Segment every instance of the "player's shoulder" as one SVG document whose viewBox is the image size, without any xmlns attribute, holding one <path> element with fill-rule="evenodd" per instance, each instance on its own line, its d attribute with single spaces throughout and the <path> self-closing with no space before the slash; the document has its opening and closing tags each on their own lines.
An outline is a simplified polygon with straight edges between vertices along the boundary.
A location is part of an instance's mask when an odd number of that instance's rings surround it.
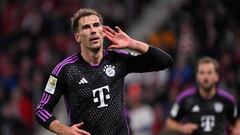
<svg viewBox="0 0 240 135">
<path fill-rule="evenodd" d="M 79 60 L 79 54 L 78 53 L 74 53 L 74 54 L 66 58 L 57 64 L 53 70 L 52 73 L 54 76 L 58 76 L 60 72 L 63 68 L 65 66 L 69 64 L 75 63 L 75 62 Z"/>
<path fill-rule="evenodd" d="M 233 94 L 226 90 L 219 88 L 217 91 L 217 95 L 222 98 L 231 103 L 235 104 L 236 102 L 235 96 Z"/>
<path fill-rule="evenodd" d="M 197 93 L 197 91 L 195 87 L 190 87 L 192 88 L 188 88 L 184 90 L 177 96 L 176 101 L 179 102 L 180 102 L 189 97 L 191 97 Z"/>
</svg>

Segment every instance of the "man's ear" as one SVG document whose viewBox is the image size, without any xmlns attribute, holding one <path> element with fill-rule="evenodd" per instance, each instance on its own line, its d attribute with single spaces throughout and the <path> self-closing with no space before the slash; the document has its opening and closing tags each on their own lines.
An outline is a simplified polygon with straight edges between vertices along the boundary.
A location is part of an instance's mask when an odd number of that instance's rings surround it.
<svg viewBox="0 0 240 135">
<path fill-rule="evenodd" d="M 79 44 L 81 41 L 81 39 L 79 33 L 75 32 L 74 35 L 75 39 Z"/>
</svg>

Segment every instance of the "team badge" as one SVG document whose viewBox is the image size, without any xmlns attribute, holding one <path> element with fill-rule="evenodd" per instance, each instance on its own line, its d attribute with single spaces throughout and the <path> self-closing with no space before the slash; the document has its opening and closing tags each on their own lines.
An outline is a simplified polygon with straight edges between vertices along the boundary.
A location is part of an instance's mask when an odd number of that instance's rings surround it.
<svg viewBox="0 0 240 135">
<path fill-rule="evenodd" d="M 47 84 L 45 88 L 45 91 L 51 94 L 53 94 L 55 91 L 56 86 L 57 82 L 57 78 L 54 77 L 50 75 L 49 79 L 48 80 Z"/>
<path fill-rule="evenodd" d="M 115 71 L 115 66 L 111 65 L 107 65 L 103 67 L 105 68 L 103 69 L 105 72 L 107 76 L 112 77 L 114 76 L 116 72 Z"/>
<path fill-rule="evenodd" d="M 221 102 L 218 102 L 214 103 L 214 108 L 215 112 L 220 113 L 223 111 L 223 104 Z"/>
</svg>

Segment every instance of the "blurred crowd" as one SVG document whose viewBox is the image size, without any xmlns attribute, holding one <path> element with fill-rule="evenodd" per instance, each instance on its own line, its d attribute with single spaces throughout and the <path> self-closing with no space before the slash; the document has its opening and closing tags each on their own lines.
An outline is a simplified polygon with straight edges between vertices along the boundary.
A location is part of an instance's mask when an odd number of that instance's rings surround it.
<svg viewBox="0 0 240 135">
<path fill-rule="evenodd" d="M 26 135 L 35 133 L 35 126 L 34 113 L 36 105 L 44 88 L 50 73 L 57 63 L 67 56 L 78 51 L 78 45 L 74 40 L 70 25 L 70 18 L 76 10 L 82 7 L 89 7 L 97 9 L 103 16 L 105 25 L 113 26 L 117 25 L 126 30 L 129 24 L 139 17 L 148 3 L 152 2 L 152 0 L 52 0 L 1 0 L 0 5 L 0 113 L 0 134 L 5 135 Z M 172 67 L 164 71 L 153 73 L 136 74 L 130 75 L 126 78 L 126 98 L 128 109 L 129 122 L 133 135 L 154 135 L 163 134 L 165 121 L 166 117 L 173 102 L 180 91 L 194 84 L 194 64 L 199 57 L 207 55 L 215 58 L 220 62 L 221 68 L 221 81 L 219 85 L 229 90 L 239 96 L 240 83 L 240 19 L 237 15 L 240 11 L 238 0 L 186 0 L 182 7 L 173 12 L 172 16 L 146 39 L 149 44 L 154 45 L 164 50 L 169 53 L 174 57 L 175 63 Z"/>
</svg>

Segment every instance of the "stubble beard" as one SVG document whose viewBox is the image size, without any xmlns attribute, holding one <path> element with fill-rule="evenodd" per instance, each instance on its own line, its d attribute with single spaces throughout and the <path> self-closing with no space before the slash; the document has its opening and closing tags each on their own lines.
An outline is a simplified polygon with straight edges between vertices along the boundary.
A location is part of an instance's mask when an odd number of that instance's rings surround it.
<svg viewBox="0 0 240 135">
<path fill-rule="evenodd" d="M 103 43 L 99 43 L 99 45 L 92 44 L 88 43 L 90 44 L 84 46 L 85 50 L 87 50 L 94 53 L 99 53 L 97 52 L 101 51 L 102 46 L 103 48 Z"/>
<path fill-rule="evenodd" d="M 204 92 L 209 92 L 214 88 L 214 84 L 212 84 L 208 86 L 200 86 L 202 90 L 206 91 Z"/>
<path fill-rule="evenodd" d="M 92 52 L 97 53 L 100 51 L 101 51 L 102 47 L 103 49 L 103 45 L 104 44 L 100 43 L 101 44 L 96 47 L 94 47 L 90 48 L 92 47 L 89 48 Z"/>
</svg>

